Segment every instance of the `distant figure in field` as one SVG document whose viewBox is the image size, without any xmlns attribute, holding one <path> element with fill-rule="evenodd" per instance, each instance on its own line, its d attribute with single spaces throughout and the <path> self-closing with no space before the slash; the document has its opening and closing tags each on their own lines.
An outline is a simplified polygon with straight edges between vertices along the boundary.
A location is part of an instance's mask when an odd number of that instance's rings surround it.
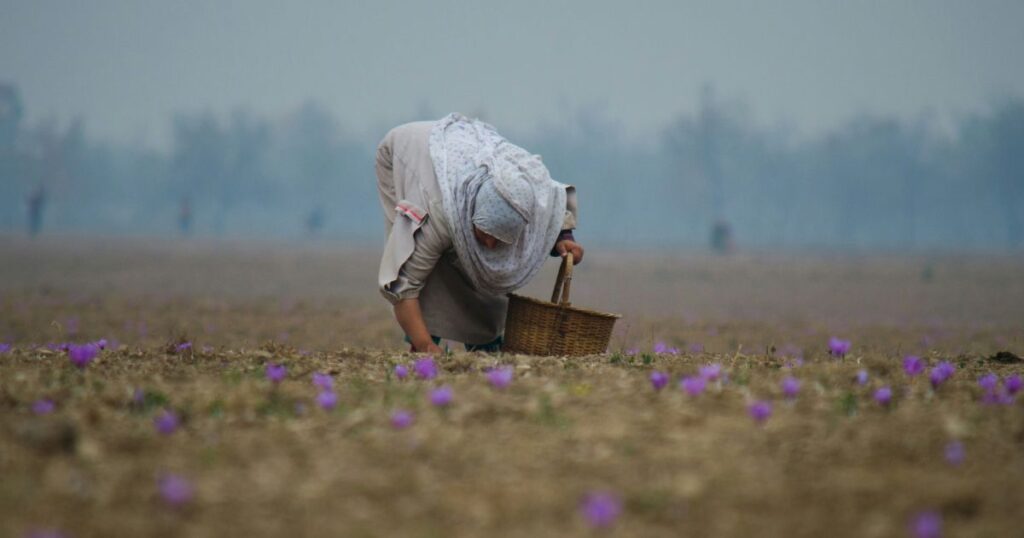
<svg viewBox="0 0 1024 538">
<path fill-rule="evenodd" d="M 323 228 L 325 220 L 325 215 L 322 207 L 317 206 L 308 214 L 305 222 L 306 232 L 309 237 L 316 237 Z"/>
<path fill-rule="evenodd" d="M 178 226 L 180 234 L 186 237 L 190 235 L 192 223 L 193 215 L 190 196 L 182 196 L 179 203 L 178 222 Z"/>
<path fill-rule="evenodd" d="M 31 192 L 26 201 L 28 208 L 28 227 L 30 237 L 34 237 L 40 233 L 42 229 L 43 216 L 47 199 L 47 193 L 44 185 L 40 184 Z"/>
<path fill-rule="evenodd" d="M 502 342 L 507 304 L 506 294 L 525 285 L 538 273 L 548 255 L 557 256 L 571 252 L 577 264 L 583 259 L 584 249 L 573 238 L 577 209 L 575 187 L 554 181 L 540 159 L 503 138 L 491 125 L 453 113 L 440 120 L 409 123 L 392 129 L 378 146 L 376 167 L 380 199 L 386 220 L 387 239 L 378 274 L 379 291 L 393 304 L 395 315 L 414 351 L 438 352 L 441 338 L 462 342 L 468 350 L 499 351 Z"/>
<path fill-rule="evenodd" d="M 722 254 L 727 254 L 734 251 L 735 245 L 731 226 L 725 220 L 717 220 L 714 224 L 712 228 L 710 241 L 712 250 L 717 253 Z"/>
</svg>

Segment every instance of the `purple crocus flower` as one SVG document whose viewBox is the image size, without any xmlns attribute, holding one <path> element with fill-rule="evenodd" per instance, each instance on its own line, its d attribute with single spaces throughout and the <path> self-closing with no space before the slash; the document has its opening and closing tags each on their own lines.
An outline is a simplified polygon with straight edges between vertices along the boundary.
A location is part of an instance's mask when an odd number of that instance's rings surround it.
<svg viewBox="0 0 1024 538">
<path fill-rule="evenodd" d="M 172 474 L 164 474 L 158 480 L 158 488 L 162 499 L 168 504 L 174 507 L 179 507 L 191 501 L 194 496 L 194 488 L 188 480 L 180 476 Z"/>
<path fill-rule="evenodd" d="M 759 424 L 763 423 L 772 415 L 772 406 L 770 402 L 766 401 L 757 401 L 748 406 L 748 411 L 752 419 Z"/>
<path fill-rule="evenodd" d="M 0 343 L 0 354 L 4 354 L 8 352 L 12 349 L 12 345 L 7 343 Z"/>
<path fill-rule="evenodd" d="M 153 422 L 155 427 L 158 432 L 164 435 L 169 435 L 174 433 L 178 428 L 180 424 L 178 416 L 171 410 L 164 409 L 154 417 Z"/>
<path fill-rule="evenodd" d="M 449 386 L 442 386 L 431 391 L 430 398 L 431 403 L 435 406 L 441 407 L 448 406 L 453 401 L 453 389 Z"/>
<path fill-rule="evenodd" d="M 903 367 L 906 374 L 912 377 L 917 375 L 923 372 L 925 368 L 925 364 L 919 356 L 909 355 L 903 359 Z"/>
<path fill-rule="evenodd" d="M 669 376 L 665 373 L 660 371 L 652 371 L 649 376 L 650 382 L 655 391 L 659 391 L 663 389 L 667 384 L 669 380 Z"/>
<path fill-rule="evenodd" d="M 912 519 L 910 525 L 911 532 L 915 538 L 941 538 L 942 532 L 942 520 L 941 516 L 938 512 L 930 511 L 917 513 Z"/>
<path fill-rule="evenodd" d="M 395 366 L 394 371 L 396 378 L 400 380 L 404 380 L 408 375 L 408 368 L 404 365 L 399 364 Z"/>
<path fill-rule="evenodd" d="M 617 496 L 610 492 L 604 491 L 589 492 L 580 503 L 580 512 L 589 525 L 595 528 L 606 528 L 614 524 L 617 519 L 620 515 L 622 510 L 622 505 Z"/>
<path fill-rule="evenodd" d="M 491 369 L 486 375 L 488 380 L 492 386 L 499 389 L 503 389 L 510 385 L 513 378 L 514 370 L 511 366 L 504 366 Z"/>
<path fill-rule="evenodd" d="M 799 380 L 791 376 L 790 376 L 783 379 L 781 383 L 781 388 L 785 397 L 789 399 L 794 399 L 798 394 L 800 390 L 801 384 Z"/>
<path fill-rule="evenodd" d="M 944 452 L 946 461 L 950 464 L 956 466 L 962 464 L 965 458 L 965 450 L 961 441 L 952 441 L 946 445 Z"/>
<path fill-rule="evenodd" d="M 1003 389 L 995 388 L 990 390 L 986 390 L 982 397 L 982 402 L 987 404 L 996 405 L 994 404 L 1009 405 L 1014 404 L 1015 397 L 1007 392 L 1004 387 Z"/>
<path fill-rule="evenodd" d="M 706 381 L 703 377 L 697 376 L 688 376 L 680 380 L 679 387 L 691 397 L 695 397 L 701 394 L 704 390 L 706 385 Z"/>
<path fill-rule="evenodd" d="M 32 412 L 37 415 L 46 415 L 52 413 L 55 409 L 55 404 L 52 400 L 47 398 L 43 398 L 35 401 L 32 406 Z"/>
<path fill-rule="evenodd" d="M 992 391 L 996 389 L 1000 381 L 998 376 L 994 373 L 988 373 L 978 379 L 978 385 L 983 389 L 987 391 Z"/>
<path fill-rule="evenodd" d="M 436 378 L 438 374 L 438 371 L 435 363 L 433 357 L 427 356 L 415 361 L 413 368 L 415 374 L 419 379 L 430 380 Z"/>
<path fill-rule="evenodd" d="M 718 362 L 699 367 L 699 377 L 706 381 L 716 381 L 721 377 L 722 371 L 722 367 Z"/>
<path fill-rule="evenodd" d="M 660 341 L 654 344 L 653 350 L 655 354 L 659 354 L 668 353 L 668 345 L 664 342 Z"/>
<path fill-rule="evenodd" d="M 1016 374 L 1012 374 L 1006 378 L 1004 382 L 1004 386 L 1006 390 L 1009 395 L 1014 395 L 1019 392 L 1024 384 L 1020 375 Z"/>
<path fill-rule="evenodd" d="M 267 379 L 271 381 L 275 385 L 281 382 L 285 378 L 287 371 L 285 365 L 269 363 L 266 366 L 265 372 Z"/>
<path fill-rule="evenodd" d="M 101 350 L 105 350 L 108 346 L 108 340 L 104 338 L 100 339 L 93 343 Z"/>
<path fill-rule="evenodd" d="M 318 405 L 325 410 L 332 410 L 337 404 L 337 396 L 332 390 L 324 390 L 318 394 L 316 400 Z"/>
<path fill-rule="evenodd" d="M 954 365 L 947 361 L 943 361 L 933 367 L 929 375 L 929 378 L 933 389 L 937 389 L 944 382 L 954 375 L 956 368 Z"/>
<path fill-rule="evenodd" d="M 324 391 L 331 391 L 333 388 L 333 379 L 331 375 L 318 372 L 314 372 L 312 376 L 312 380 L 313 384 Z"/>
<path fill-rule="evenodd" d="M 99 348 L 93 344 L 85 344 L 81 345 L 70 345 L 67 350 L 70 361 L 78 368 L 83 369 L 96 358 L 99 352 Z"/>
<path fill-rule="evenodd" d="M 863 385 L 867 384 L 869 377 L 868 372 L 862 369 L 857 372 L 856 380 L 859 385 Z"/>
<path fill-rule="evenodd" d="M 178 353 L 182 353 L 184 352 L 192 349 L 192 343 L 190 342 L 185 342 L 178 344 L 175 349 Z"/>
<path fill-rule="evenodd" d="M 398 429 L 404 429 L 413 424 L 414 416 L 410 411 L 402 410 L 398 410 L 392 413 L 390 421 L 393 428 Z"/>
<path fill-rule="evenodd" d="M 873 397 L 878 404 L 885 406 L 889 405 L 891 402 L 892 396 L 892 392 L 891 387 L 885 386 L 876 390 Z"/>
<path fill-rule="evenodd" d="M 832 356 L 842 358 L 850 351 L 852 344 L 850 340 L 843 340 L 837 337 L 831 337 L 828 344 L 829 352 Z"/>
</svg>

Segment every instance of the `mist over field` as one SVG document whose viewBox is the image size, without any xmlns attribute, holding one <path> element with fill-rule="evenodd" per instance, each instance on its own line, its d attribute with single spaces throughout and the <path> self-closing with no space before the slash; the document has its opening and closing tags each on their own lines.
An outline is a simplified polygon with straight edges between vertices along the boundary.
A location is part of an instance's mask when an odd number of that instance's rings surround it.
<svg viewBox="0 0 1024 538">
<path fill-rule="evenodd" d="M 1019 536 L 1024 490 L 1024 48 L 1021 0 L 840 1 L 402 0 L 173 0 L 0 0 L 0 535 L 33 538 L 186 536 L 309 537 L 866 537 Z M 560 232 L 555 253 L 495 246 L 503 232 L 517 233 L 528 193 L 514 176 L 493 180 L 498 196 L 459 216 L 397 219 L 384 257 L 387 178 L 376 179 L 378 141 L 404 121 L 441 119 L 454 111 L 480 118 L 545 162 L 555 180 L 576 186 L 580 206 L 575 238 Z M 397 164 L 409 155 L 398 141 L 380 165 Z M 504 309 L 504 282 L 518 283 Z"/>
<path fill-rule="evenodd" d="M 556 179 L 579 187 L 581 240 L 587 244 L 621 247 L 707 247 L 714 224 L 724 225 L 737 247 L 762 249 L 1019 250 L 1024 243 L 1024 77 L 1013 65 L 1013 52 L 1024 45 L 1013 24 L 1022 10 L 1014 3 L 899 5 L 790 2 L 772 8 L 653 3 L 630 9 L 611 2 L 472 6 L 448 1 L 429 7 L 401 1 L 368 7 L 307 3 L 285 13 L 270 4 L 83 4 L 10 2 L 0 26 L 0 230 L 19 234 L 34 226 L 42 233 L 295 239 L 313 237 L 369 245 L 384 241 L 373 168 L 375 145 L 389 128 L 404 121 L 436 119 L 456 110 L 492 123 L 510 140 L 542 156 Z M 460 30 L 439 33 L 449 23 Z"/>
</svg>

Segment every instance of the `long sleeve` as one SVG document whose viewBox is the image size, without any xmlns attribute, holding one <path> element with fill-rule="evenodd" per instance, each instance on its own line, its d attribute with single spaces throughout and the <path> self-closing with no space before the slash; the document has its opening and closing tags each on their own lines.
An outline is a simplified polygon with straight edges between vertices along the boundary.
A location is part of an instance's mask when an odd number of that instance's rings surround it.
<svg viewBox="0 0 1024 538">
<path fill-rule="evenodd" d="M 414 245 L 411 254 L 398 267 L 396 278 L 380 288 L 382 295 L 393 304 L 405 299 L 418 297 L 428 277 L 445 252 L 451 248 L 451 238 L 442 220 L 429 215 L 423 225 L 416 230 L 413 236 Z M 399 229 L 395 228 L 392 233 Z"/>
</svg>

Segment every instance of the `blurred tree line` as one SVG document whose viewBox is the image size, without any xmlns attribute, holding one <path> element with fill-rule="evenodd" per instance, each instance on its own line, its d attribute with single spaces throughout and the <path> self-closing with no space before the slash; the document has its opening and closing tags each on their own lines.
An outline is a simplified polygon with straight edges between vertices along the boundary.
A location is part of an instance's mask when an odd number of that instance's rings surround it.
<svg viewBox="0 0 1024 538">
<path fill-rule="evenodd" d="M 788 133 L 756 127 L 742 103 L 720 100 L 706 89 L 695 113 L 668 119 L 663 130 L 644 142 L 625 139 L 622 127 L 605 110 L 581 108 L 524 134 L 498 128 L 514 142 L 541 155 L 556 179 L 577 185 L 580 195 L 580 240 L 588 244 L 631 246 L 705 246 L 715 223 L 727 223 L 742 248 L 1021 249 L 1024 243 L 1024 100 L 1012 98 L 993 103 L 986 111 L 960 119 L 951 135 L 939 134 L 925 122 L 907 123 L 884 117 L 859 117 L 820 138 L 794 143 Z M 109 145 L 89 140 L 81 120 L 62 127 L 49 120 L 26 126 L 21 99 L 13 85 L 0 85 L 0 230 L 25 230 L 34 198 L 44 197 L 46 230 L 167 235 L 183 233 L 285 239 L 316 235 L 344 241 L 380 242 L 383 230 L 374 177 L 374 149 L 387 127 L 369 136 L 350 132 L 323 108 L 311 102 L 275 121 L 239 110 L 223 118 L 206 111 L 173 117 L 173 145 L 165 151 Z"/>
</svg>

